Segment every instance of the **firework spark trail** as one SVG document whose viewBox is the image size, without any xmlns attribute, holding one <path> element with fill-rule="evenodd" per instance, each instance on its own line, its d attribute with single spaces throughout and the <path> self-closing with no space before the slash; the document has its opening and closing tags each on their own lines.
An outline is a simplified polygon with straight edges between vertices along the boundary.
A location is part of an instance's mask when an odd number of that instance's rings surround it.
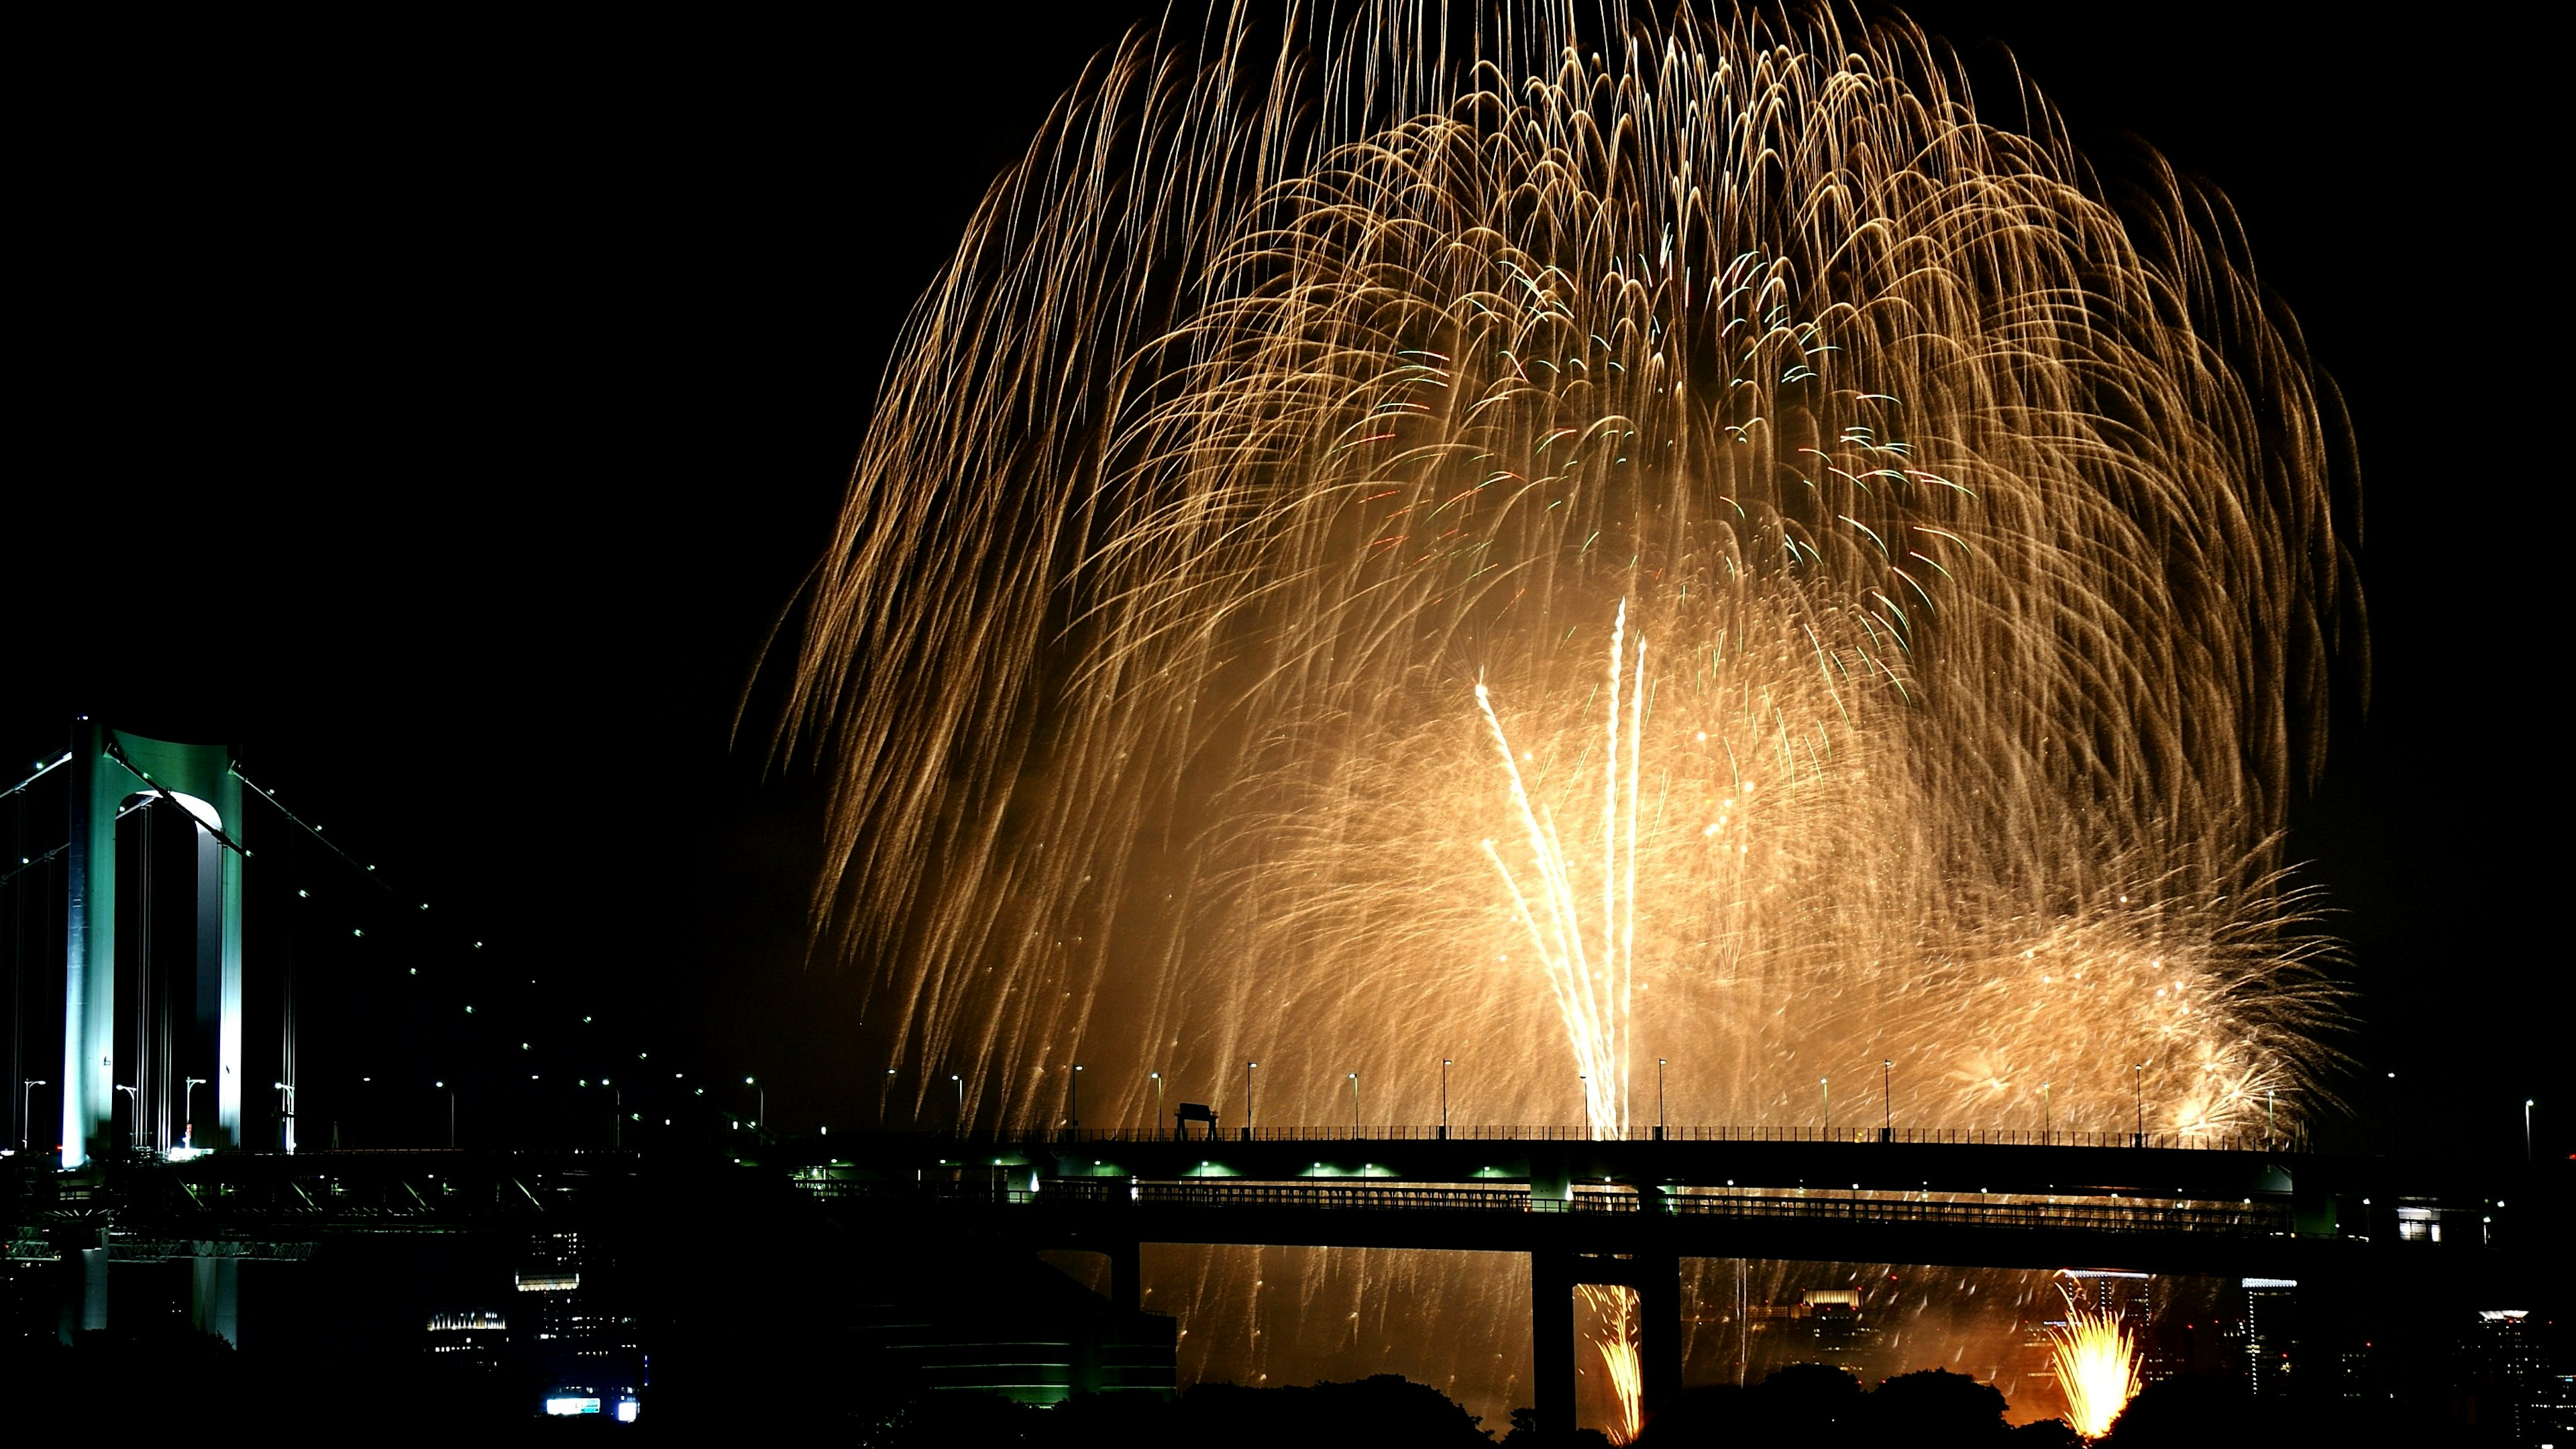
<svg viewBox="0 0 2576 1449">
<path fill-rule="evenodd" d="M 1585 1124 L 1594 1138 L 1623 1139 L 1629 1131 L 1630 1021 L 1633 1001 L 1636 863 L 1647 644 L 1639 638 L 1631 681 L 1624 686 L 1625 600 L 1614 620 L 1605 682 L 1599 971 L 1587 953 L 1573 863 L 1558 837 L 1551 814 L 1535 811 L 1511 744 L 1482 682 L 1475 687 L 1476 703 L 1503 767 L 1513 817 L 1526 839 L 1533 877 L 1549 920 L 1543 928 L 1529 906 L 1529 896 L 1490 837 L 1481 841 L 1481 850 L 1501 880 L 1524 938 L 1543 965 L 1585 1088 Z M 1621 705 L 1629 709 L 1628 775 L 1623 793 L 1620 773 Z M 1624 857 L 1621 812 L 1625 808 Z"/>
<path fill-rule="evenodd" d="M 2067 1424 L 2087 1440 L 2103 1437 L 2141 1385 L 2140 1366 L 2133 1334 L 2116 1313 L 2088 1310 L 2078 1306 L 2071 1292 L 2067 1293 L 2065 1322 L 2047 1324 L 2051 1367 L 2067 1405 Z"/>
<path fill-rule="evenodd" d="M 1594 1139 L 1624 1139 L 1629 1128 L 1629 1055 L 1640 772 L 1646 683 L 1646 642 L 1640 637 L 1624 696 L 1629 708 L 1624 846 L 1622 859 L 1620 751 L 1626 604 L 1623 599 L 1613 624 L 1605 685 L 1601 884 L 1602 978 L 1589 969 L 1571 862 L 1549 820 L 1534 812 L 1511 745 L 1482 682 L 1475 689 L 1476 701 L 1503 767 L 1513 816 L 1523 830 L 1550 920 L 1543 928 L 1529 908 L 1527 895 L 1491 839 L 1481 841 L 1482 851 L 1497 873 L 1528 943 L 1547 968 L 1547 980 L 1564 1019 L 1565 1033 L 1585 1085 L 1586 1125 Z M 1586 1284 L 1579 1291 L 1603 1325 L 1593 1340 L 1617 1412 L 1611 1441 L 1629 1443 L 1643 1427 L 1638 1300 L 1632 1288 Z"/>
<path fill-rule="evenodd" d="M 1614 1416 L 1606 1436 L 1617 1445 L 1632 1442 L 1644 1428 L 1642 1356 L 1638 1296 L 1632 1288 L 1587 1284 L 1578 1286 L 1580 1294 L 1601 1323 L 1591 1340 L 1606 1379 Z"/>
<path fill-rule="evenodd" d="M 1945 52 L 1915 29 L 1826 8 L 1708 21 L 1504 3 L 1450 36 L 1418 6 L 1220 16 L 1207 38 L 1140 30 L 1096 63 L 985 205 L 901 340 L 809 600 L 784 747 L 828 758 L 835 784 L 817 924 L 859 960 L 908 1081 L 962 1078 L 979 1121 L 1049 1122 L 1078 1047 L 1093 1120 L 1136 1120 L 1151 1071 L 1220 1088 L 1257 1055 L 1269 1120 L 1337 1121 L 1343 1073 L 1410 1087 L 1388 1118 L 1431 1121 L 1436 1062 L 1459 1058 L 1474 1121 L 1556 1120 L 1568 1012 L 1586 1012 L 1586 1123 L 1624 1122 L 1635 1043 L 1676 1044 L 1673 1112 L 1683 1122 L 1806 1126 L 1816 1077 L 1897 1062 L 1893 1119 L 1935 1127 L 2126 1129 L 2139 1062 L 2156 1131 L 2212 1135 L 2306 1116 L 2334 992 L 2279 842 L 2285 802 L 2318 757 L 2330 664 L 2361 663 L 2358 600 L 2329 474 L 2338 424 L 2297 341 L 2259 290 L 2222 200 L 2155 170 L 2114 208 L 2039 96 L 2011 96 L 2021 135 L 1982 119 Z M 1492 763 L 1465 708 L 1474 682 L 1488 732 L 1518 748 L 1526 895 L 1496 891 Z M 1578 882 L 1553 829 L 1599 812 L 1603 879 Z M 1248 1321 L 1194 1331 L 1189 1352 L 1257 1357 Z M 1627 635 L 1656 639 L 1657 673 L 1622 654 Z M 1552 950 L 1585 989 L 1552 992 Z"/>
</svg>

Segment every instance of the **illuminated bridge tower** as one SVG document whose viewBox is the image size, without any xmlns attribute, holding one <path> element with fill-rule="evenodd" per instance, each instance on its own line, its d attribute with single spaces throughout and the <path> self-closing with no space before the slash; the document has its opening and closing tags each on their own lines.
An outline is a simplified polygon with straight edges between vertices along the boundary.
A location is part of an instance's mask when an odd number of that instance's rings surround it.
<svg viewBox="0 0 2576 1449">
<path fill-rule="evenodd" d="M 66 851 L 64 1010 L 61 1161 L 65 1168 L 78 1168 L 112 1144 L 121 1089 L 136 1143 L 170 1146 L 172 1107 L 185 1120 L 192 1107 L 186 1078 L 203 1069 L 214 1094 L 217 1130 L 206 1146 L 238 1146 L 242 1140 L 243 1073 L 243 789 L 226 746 L 177 744 L 113 730 L 85 717 L 73 723 L 70 759 L 70 828 Z M 155 1016 L 148 969 L 142 973 L 120 1061 L 117 945 L 119 822 L 153 804 L 176 806 L 193 820 L 194 914 L 191 1008 L 183 1020 Z"/>
</svg>

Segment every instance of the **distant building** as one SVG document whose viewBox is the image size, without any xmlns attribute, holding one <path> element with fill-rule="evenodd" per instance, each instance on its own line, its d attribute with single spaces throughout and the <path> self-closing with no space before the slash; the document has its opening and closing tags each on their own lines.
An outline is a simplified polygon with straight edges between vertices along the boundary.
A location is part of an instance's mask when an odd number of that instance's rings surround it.
<svg viewBox="0 0 2576 1449">
<path fill-rule="evenodd" d="M 514 1280 L 519 1303 L 512 1314 L 514 1347 L 547 1377 L 546 1412 L 609 1413 L 631 1419 L 640 1396 L 649 1386 L 650 1363 L 641 1347 L 634 1316 L 625 1306 L 613 1270 L 577 1230 L 533 1234 L 525 1259 Z"/>
<path fill-rule="evenodd" d="M 1797 1302 L 1750 1304 L 1744 1311 L 1750 1381 L 1757 1381 L 1773 1369 L 1796 1363 L 1825 1362 L 1847 1365 L 1864 1356 L 1877 1344 L 1878 1330 L 1862 1314 L 1862 1295 L 1858 1289 L 1811 1289 L 1802 1291 Z"/>
<path fill-rule="evenodd" d="M 424 1328 L 425 1350 L 437 1368 L 447 1372 L 488 1375 L 500 1372 L 509 1357 L 509 1329 L 505 1314 L 488 1308 L 438 1312 L 429 1317 Z"/>
<path fill-rule="evenodd" d="M 2558 1438 L 2570 1421 L 2571 1381 L 2557 1372 L 2551 1356 L 2551 1323 L 2520 1309 L 2480 1310 L 2461 1337 L 2458 1382 L 2461 1417 L 2471 1426 L 2492 1433 L 2501 1430 L 2504 1441 L 2519 1446 L 2567 1441 Z"/>
<path fill-rule="evenodd" d="M 2240 1283 L 2244 1298 L 2242 1343 L 2248 1390 L 2257 1397 L 2282 1397 L 2293 1392 L 2292 1372 L 2296 1362 L 2300 1331 L 2296 1280 L 2247 1278 Z"/>
</svg>

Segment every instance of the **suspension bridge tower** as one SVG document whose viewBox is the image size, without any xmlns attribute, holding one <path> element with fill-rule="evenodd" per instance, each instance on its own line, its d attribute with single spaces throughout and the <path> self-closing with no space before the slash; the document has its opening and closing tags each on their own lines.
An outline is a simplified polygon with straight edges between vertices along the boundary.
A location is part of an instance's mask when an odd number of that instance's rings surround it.
<svg viewBox="0 0 2576 1449">
<path fill-rule="evenodd" d="M 174 1096 L 182 1122 L 193 1120 L 193 1086 L 212 1086 L 216 1132 L 203 1146 L 241 1146 L 243 1122 L 243 892 L 245 867 L 243 789 L 228 747 L 152 740 L 84 718 L 73 723 L 69 756 L 70 829 L 65 854 L 61 1162 L 76 1169 L 112 1145 L 120 1091 L 126 1095 L 131 1142 L 168 1145 Z M 188 972 L 129 974 L 130 1001 L 120 1060 L 118 912 L 120 822 L 156 805 L 177 807 L 190 821 L 194 916 Z M 149 863 L 174 851 L 128 851 L 122 857 Z M 150 956 L 166 962 L 179 954 L 155 949 Z"/>
</svg>

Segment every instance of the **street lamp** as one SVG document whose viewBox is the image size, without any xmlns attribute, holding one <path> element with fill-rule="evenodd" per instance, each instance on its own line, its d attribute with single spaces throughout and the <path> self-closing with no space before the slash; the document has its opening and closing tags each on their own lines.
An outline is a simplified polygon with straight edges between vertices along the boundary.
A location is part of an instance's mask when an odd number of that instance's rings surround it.
<svg viewBox="0 0 2576 1449">
<path fill-rule="evenodd" d="M 2049 1082 L 2042 1082 L 2040 1090 L 2043 1102 L 2043 1129 L 2042 1140 L 2043 1146 L 2049 1142 L 2052 1134 L 2051 1111 L 2052 1100 Z"/>
<path fill-rule="evenodd" d="M 2266 1089 L 2266 1139 L 2267 1151 L 2273 1150 L 2275 1141 L 2274 1121 L 2276 1089 Z"/>
<path fill-rule="evenodd" d="M 452 1150 L 457 1146 L 456 1121 L 456 1100 L 455 1089 L 442 1080 L 434 1081 L 434 1088 L 443 1090 L 446 1094 L 448 1101 L 447 1147 Z"/>
<path fill-rule="evenodd" d="M 2533 1160 L 2533 1145 L 2532 1114 L 2535 1103 L 2533 1099 L 2527 1099 L 2523 1105 L 2525 1120 L 2526 1148 L 2526 1163 L 2527 1167 Z"/>
<path fill-rule="evenodd" d="M 955 1093 L 956 1106 L 955 1127 L 957 1135 L 961 1138 L 965 1135 L 966 1125 L 963 1108 L 963 1099 L 962 1076 L 953 1073 L 951 1078 Z"/>
<path fill-rule="evenodd" d="M 1666 1059 L 1659 1057 L 1657 1079 L 1658 1105 L 1658 1122 L 1656 1130 L 1656 1140 L 1664 1140 L 1667 1124 L 1665 1093 L 1665 1075 Z"/>
<path fill-rule="evenodd" d="M 1082 1064 L 1073 1064 L 1071 1078 L 1069 1124 L 1078 1141 L 1080 1129 L 1079 1102 L 1079 1088 L 1080 1074 L 1083 1069 Z"/>
<path fill-rule="evenodd" d="M 758 1113 L 756 1123 L 758 1130 L 766 1132 L 765 1085 L 757 1084 L 754 1077 L 747 1075 L 744 1079 L 744 1084 L 755 1086 L 758 1102 Z"/>
<path fill-rule="evenodd" d="M 879 1130 L 884 1132 L 887 1124 L 888 1102 L 892 1085 L 897 1074 L 897 1069 L 890 1067 L 885 1070 L 885 1078 L 880 1095 Z"/>
<path fill-rule="evenodd" d="M 1441 1120 L 1439 1135 L 1442 1140 L 1447 1140 L 1450 1134 L 1449 1069 L 1452 1064 L 1451 1059 L 1443 1059 L 1441 1078 Z"/>
<path fill-rule="evenodd" d="M 1589 1111 L 1589 1098 L 1588 1075 L 1579 1073 L 1578 1078 L 1580 1098 L 1585 1125 L 1588 1125 Z"/>
<path fill-rule="evenodd" d="M 2144 1143 L 2143 1120 L 2143 1097 L 2142 1076 L 2144 1064 L 2134 1064 L 2133 1069 L 2133 1083 L 2136 1101 L 2136 1123 L 2133 1145 L 2143 1147 Z"/>
<path fill-rule="evenodd" d="M 193 1149 L 193 1090 L 195 1086 L 208 1084 L 211 1079 L 186 1077 L 183 1095 L 183 1110 L 186 1118 L 183 1128 L 183 1146 Z"/>
<path fill-rule="evenodd" d="M 1152 1083 L 1156 1103 L 1154 1119 L 1151 1125 L 1157 1133 L 1160 1129 L 1159 1125 L 1164 1112 L 1164 1098 L 1163 1079 L 1159 1071 L 1149 1072 L 1149 1077 Z"/>
<path fill-rule="evenodd" d="M 31 1102 L 32 1088 L 50 1083 L 41 1079 L 22 1079 L 22 1126 L 20 1151 L 23 1156 L 29 1149 L 29 1133 L 32 1128 L 32 1111 Z"/>
<path fill-rule="evenodd" d="M 1820 1129 L 1820 1140 L 1830 1137 L 1830 1101 L 1829 1076 L 1820 1076 L 1820 1116 L 1822 1125 Z"/>
<path fill-rule="evenodd" d="M 1347 1073 L 1352 1100 L 1353 1120 L 1353 1139 L 1357 1140 L 1361 1136 L 1359 1094 L 1356 1071 Z"/>
<path fill-rule="evenodd" d="M 1253 1077 L 1252 1073 L 1259 1063 L 1247 1060 L 1246 1073 L 1246 1097 L 1243 1133 L 1243 1140 L 1248 1141 L 1252 1140 L 1254 1116 Z"/>
<path fill-rule="evenodd" d="M 114 1090 L 129 1095 L 129 1144 L 139 1149 L 144 1146 L 139 1111 L 139 1087 L 122 1084 L 114 1084 Z"/>
<path fill-rule="evenodd" d="M 284 1151 L 289 1155 L 293 1155 L 295 1148 L 295 1087 L 280 1080 L 272 1083 L 281 1094 L 280 1111 Z"/>
<path fill-rule="evenodd" d="M 1883 1059 L 1883 1115 L 1882 1138 L 1883 1142 L 1892 1140 L 1892 1059 Z"/>
</svg>

